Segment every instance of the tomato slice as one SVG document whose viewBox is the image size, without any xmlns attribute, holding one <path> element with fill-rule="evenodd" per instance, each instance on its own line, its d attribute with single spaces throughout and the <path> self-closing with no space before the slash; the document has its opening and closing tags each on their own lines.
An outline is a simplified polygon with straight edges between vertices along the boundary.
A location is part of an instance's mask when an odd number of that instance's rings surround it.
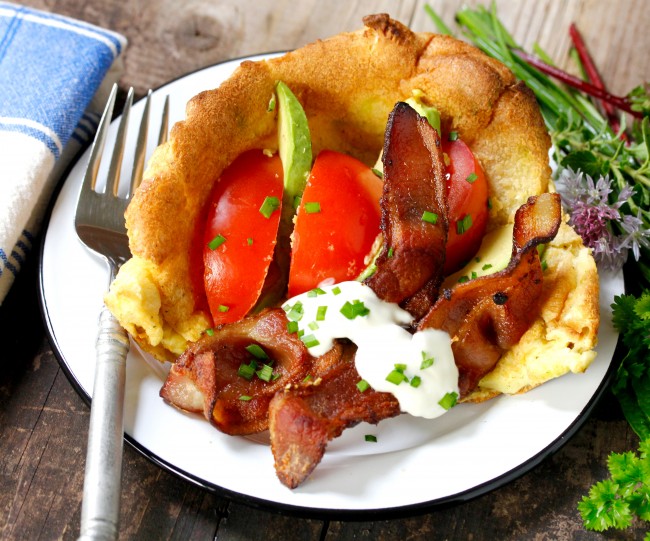
<svg viewBox="0 0 650 541">
<path fill-rule="evenodd" d="M 292 257 L 289 276 L 288 296 L 291 297 L 314 288 L 326 280 L 335 283 L 356 278 L 365 268 L 364 258 L 368 255 L 379 232 L 381 214 L 379 200 L 382 194 L 382 182 L 370 168 L 355 158 L 330 150 L 326 150 L 319 153 L 315 161 L 298 209 L 292 241 Z"/>
<path fill-rule="evenodd" d="M 283 188 L 283 171 L 279 156 L 268 157 L 260 150 L 252 150 L 242 154 L 224 171 L 213 192 L 204 235 L 204 284 L 210 309 L 215 325 L 239 320 L 251 310 L 260 295 L 272 259 L 279 226 Z M 266 213 L 268 218 L 262 212 L 263 205 Z"/>
<path fill-rule="evenodd" d="M 461 268 L 474 257 L 480 246 L 487 227 L 488 217 L 488 188 L 484 173 L 468 146 L 462 141 L 457 139 L 453 141 L 444 141 L 442 150 L 449 156 L 450 162 L 448 169 L 449 176 L 447 181 L 449 213 L 449 231 L 446 252 L 446 260 L 443 274 L 448 275 Z"/>
</svg>

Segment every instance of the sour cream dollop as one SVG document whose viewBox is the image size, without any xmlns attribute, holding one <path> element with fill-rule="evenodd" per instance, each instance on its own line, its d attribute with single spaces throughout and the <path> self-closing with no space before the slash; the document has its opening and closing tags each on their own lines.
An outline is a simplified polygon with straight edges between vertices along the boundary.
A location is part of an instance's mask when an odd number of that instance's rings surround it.
<svg viewBox="0 0 650 541">
<path fill-rule="evenodd" d="M 397 305 L 380 300 L 371 288 L 356 280 L 328 286 L 323 286 L 289 299 L 283 306 L 290 321 L 290 330 L 297 331 L 313 356 L 320 356 L 332 348 L 334 339 L 347 338 L 357 345 L 355 364 L 360 377 L 377 391 L 392 393 L 399 402 L 401 410 L 417 417 L 434 418 L 443 414 L 454 404 L 459 393 L 458 384 L 458 371 L 454 361 L 449 335 L 442 330 L 428 329 L 411 334 L 404 328 L 412 322 L 412 316 Z"/>
</svg>

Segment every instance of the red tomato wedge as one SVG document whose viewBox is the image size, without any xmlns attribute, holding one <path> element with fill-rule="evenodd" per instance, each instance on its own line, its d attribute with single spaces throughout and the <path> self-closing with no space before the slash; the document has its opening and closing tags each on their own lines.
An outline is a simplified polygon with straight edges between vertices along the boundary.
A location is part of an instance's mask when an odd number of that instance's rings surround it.
<svg viewBox="0 0 650 541">
<path fill-rule="evenodd" d="M 268 157 L 260 150 L 252 150 L 241 155 L 224 171 L 213 192 L 204 235 L 204 283 L 210 309 L 215 325 L 240 320 L 252 309 L 259 297 L 272 259 L 279 226 L 283 188 L 283 170 L 279 155 Z"/>
<path fill-rule="evenodd" d="M 444 274 L 448 275 L 463 267 L 477 252 L 484 236 L 488 220 L 488 189 L 486 180 L 480 165 L 466 144 L 460 140 L 443 142 L 443 150 L 449 157 L 450 163 L 447 169 L 449 174 L 448 183 L 449 227 Z"/>
<path fill-rule="evenodd" d="M 352 157 L 334 151 L 324 150 L 317 156 L 298 209 L 292 241 L 292 257 L 289 276 L 289 297 L 311 290 L 327 279 L 333 283 L 354 279 L 365 269 L 364 258 L 369 254 L 380 229 L 381 214 L 379 200 L 382 194 L 382 182 L 369 167 Z"/>
</svg>

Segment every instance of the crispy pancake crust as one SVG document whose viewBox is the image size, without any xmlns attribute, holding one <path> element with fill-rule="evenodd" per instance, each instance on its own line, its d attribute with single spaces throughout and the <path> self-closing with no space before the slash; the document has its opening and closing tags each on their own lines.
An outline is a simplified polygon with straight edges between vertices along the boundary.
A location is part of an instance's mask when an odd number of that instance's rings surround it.
<svg viewBox="0 0 650 541">
<path fill-rule="evenodd" d="M 458 131 L 483 166 L 491 195 L 490 228 L 512 221 L 515 210 L 531 196 L 548 191 L 550 175 L 548 160 L 549 137 L 532 91 L 517 81 L 506 67 L 468 44 L 447 36 L 414 32 L 383 14 L 365 17 L 365 28 L 313 43 L 275 59 L 257 62 L 245 61 L 221 87 L 198 94 L 187 104 L 185 120 L 173 126 L 169 141 L 156 150 L 147 167 L 142 184 L 125 214 L 133 258 L 123 266 L 106 299 L 107 305 L 142 348 L 159 359 L 172 361 L 211 324 L 203 287 L 202 234 L 208 196 L 223 170 L 241 153 L 252 148 L 277 149 L 277 111 L 267 110 L 277 80 L 285 81 L 302 103 L 309 121 L 314 155 L 324 148 L 349 153 L 372 166 L 382 148 L 387 117 L 395 103 L 419 92 L 440 111 L 443 131 Z M 574 293 L 588 312 L 597 311 L 597 274 L 591 266 L 576 283 L 580 293 Z M 559 334 L 574 332 L 564 308 L 558 319 Z M 595 327 L 584 330 L 582 343 L 587 349 L 595 343 Z M 490 382 L 488 393 L 505 390 Z M 543 377 L 527 381 L 528 387 L 538 384 Z"/>
</svg>

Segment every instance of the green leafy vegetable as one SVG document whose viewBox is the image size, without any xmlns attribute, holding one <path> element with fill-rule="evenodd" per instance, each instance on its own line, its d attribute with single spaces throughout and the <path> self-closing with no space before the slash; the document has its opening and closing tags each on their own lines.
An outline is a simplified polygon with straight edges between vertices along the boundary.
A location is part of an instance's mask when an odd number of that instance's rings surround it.
<svg viewBox="0 0 650 541">
<path fill-rule="evenodd" d="M 650 362 L 650 295 L 650 291 L 647 290 L 638 297 L 627 295 L 617 296 L 612 306 L 614 327 L 620 332 L 620 338 L 628 350 L 619 367 L 612 390 L 620 403 L 624 414 L 630 425 L 642 440 L 650 438 Z"/>
<path fill-rule="evenodd" d="M 597 531 L 604 531 L 611 528 L 618 529 L 628 528 L 636 518 L 646 521 L 650 520 L 650 457 L 648 453 L 650 449 L 650 438 L 641 442 L 638 455 L 633 452 L 619 453 L 612 453 L 608 460 L 609 478 L 594 484 L 578 505 L 578 509 L 587 529 Z M 650 539 L 650 534 L 646 534 L 645 539 Z"/>
</svg>

